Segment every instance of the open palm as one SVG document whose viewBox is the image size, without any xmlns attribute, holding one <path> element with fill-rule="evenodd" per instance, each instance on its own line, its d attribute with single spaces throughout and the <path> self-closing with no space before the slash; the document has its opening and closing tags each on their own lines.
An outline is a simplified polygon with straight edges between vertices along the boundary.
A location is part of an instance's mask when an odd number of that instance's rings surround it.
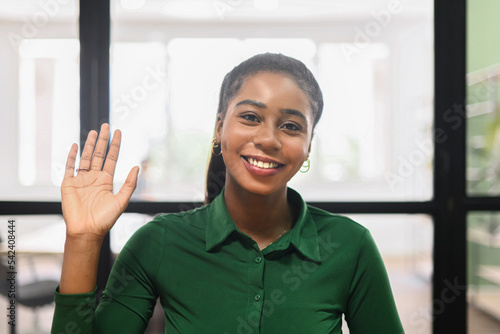
<svg viewBox="0 0 500 334">
<path fill-rule="evenodd" d="M 113 194 L 113 178 L 120 147 L 121 134 L 119 130 L 115 131 L 106 157 L 110 131 L 109 125 L 103 123 L 98 140 L 96 131 L 91 131 L 88 136 L 83 150 L 77 174 L 74 173 L 77 150 L 77 144 L 73 145 L 68 155 L 65 173 L 61 188 L 62 204 L 62 209 L 68 236 L 77 237 L 83 237 L 102 238 L 112 227 L 127 206 L 136 185 L 139 168 L 135 167 L 130 171 L 124 184 L 117 194 Z"/>
</svg>

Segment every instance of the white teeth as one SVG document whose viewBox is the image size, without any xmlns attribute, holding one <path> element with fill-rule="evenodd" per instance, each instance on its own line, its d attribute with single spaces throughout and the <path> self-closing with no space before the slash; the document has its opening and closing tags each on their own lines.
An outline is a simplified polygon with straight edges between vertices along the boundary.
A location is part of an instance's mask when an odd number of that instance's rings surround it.
<svg viewBox="0 0 500 334">
<path fill-rule="evenodd" d="M 248 158 L 247 161 L 251 164 L 260 168 L 265 169 L 274 168 L 278 167 L 278 163 L 266 162 L 259 161 L 253 158 Z"/>
</svg>

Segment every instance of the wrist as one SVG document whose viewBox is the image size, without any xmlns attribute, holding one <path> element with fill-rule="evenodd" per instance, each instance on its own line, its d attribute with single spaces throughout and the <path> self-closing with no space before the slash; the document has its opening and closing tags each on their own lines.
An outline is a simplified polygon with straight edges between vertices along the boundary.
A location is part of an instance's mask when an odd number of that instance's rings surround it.
<svg viewBox="0 0 500 334">
<path fill-rule="evenodd" d="M 79 235 L 77 236 L 66 234 L 65 248 L 65 252 L 69 250 L 77 250 L 80 252 L 95 252 L 99 253 L 101 246 L 105 236 L 90 235 Z"/>
<path fill-rule="evenodd" d="M 104 237 L 92 235 L 81 235 L 77 236 L 67 235 L 65 244 L 61 277 L 59 292 L 62 294 L 75 294 L 91 292 L 95 288 L 100 251 Z"/>
</svg>

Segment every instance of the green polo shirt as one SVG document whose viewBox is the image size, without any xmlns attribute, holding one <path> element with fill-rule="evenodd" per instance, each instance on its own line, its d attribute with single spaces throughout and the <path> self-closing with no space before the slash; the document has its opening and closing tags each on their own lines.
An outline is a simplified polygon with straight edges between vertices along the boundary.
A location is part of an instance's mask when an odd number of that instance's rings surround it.
<svg viewBox="0 0 500 334">
<path fill-rule="evenodd" d="M 351 333 L 388 334 L 403 333 L 384 265 L 373 239 L 367 229 L 349 219 L 307 205 L 296 191 L 288 189 L 288 201 L 301 210 L 294 228 L 263 250 L 247 235 L 238 230 L 228 213 L 222 192 L 211 204 L 186 212 L 160 215 L 136 231 L 119 254 L 97 308 L 95 308 L 96 293 L 69 295 L 55 294 L 56 306 L 51 333 L 143 333 L 153 312 L 156 301 L 160 297 L 166 320 L 165 334 L 246 334 L 261 333 L 272 334 L 287 333 L 314 334 L 341 333 L 342 317 L 344 313 Z"/>
</svg>

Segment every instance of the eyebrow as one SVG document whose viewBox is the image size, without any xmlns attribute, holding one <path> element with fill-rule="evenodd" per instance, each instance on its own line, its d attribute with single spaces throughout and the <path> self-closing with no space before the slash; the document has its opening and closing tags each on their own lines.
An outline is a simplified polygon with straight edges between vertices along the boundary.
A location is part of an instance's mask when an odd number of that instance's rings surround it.
<svg viewBox="0 0 500 334">
<path fill-rule="evenodd" d="M 268 107 L 267 106 L 266 104 L 262 102 L 254 100 L 247 99 L 239 102 L 234 106 L 236 107 L 242 105 L 249 105 L 260 108 L 264 109 Z M 286 108 L 284 109 L 280 109 L 280 111 L 286 114 L 294 115 L 302 118 L 307 124 L 307 120 L 303 113 L 295 109 Z"/>
<path fill-rule="evenodd" d="M 249 105 L 254 106 L 260 108 L 267 108 L 267 105 L 262 102 L 254 100 L 247 99 L 239 102 L 234 106 L 236 107 L 242 105 Z"/>
</svg>

